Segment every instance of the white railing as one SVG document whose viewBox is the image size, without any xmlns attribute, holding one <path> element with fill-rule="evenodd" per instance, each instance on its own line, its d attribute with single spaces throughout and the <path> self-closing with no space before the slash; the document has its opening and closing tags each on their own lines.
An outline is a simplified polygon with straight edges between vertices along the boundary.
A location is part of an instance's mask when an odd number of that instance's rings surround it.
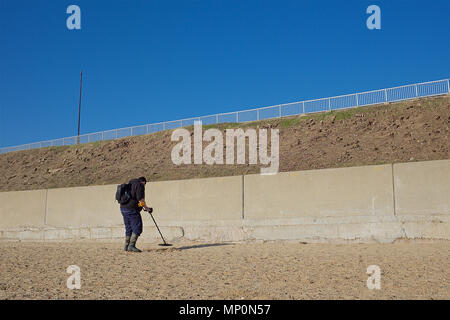
<svg viewBox="0 0 450 320">
<path fill-rule="evenodd" d="M 148 134 L 160 131 L 193 125 L 195 120 L 201 120 L 203 124 L 236 123 L 255 121 L 276 118 L 326 111 L 343 109 L 405 100 L 447 94 L 450 92 L 450 86 L 449 79 L 440 80 L 413 84 L 396 87 L 351 94 L 325 98 L 290 103 L 233 112 L 210 115 L 178 120 L 143 125 L 116 129 L 75 136 L 20 145 L 0 148 L 0 153 L 46 147 L 70 145 L 106 140 L 111 140 L 124 137 Z"/>
</svg>

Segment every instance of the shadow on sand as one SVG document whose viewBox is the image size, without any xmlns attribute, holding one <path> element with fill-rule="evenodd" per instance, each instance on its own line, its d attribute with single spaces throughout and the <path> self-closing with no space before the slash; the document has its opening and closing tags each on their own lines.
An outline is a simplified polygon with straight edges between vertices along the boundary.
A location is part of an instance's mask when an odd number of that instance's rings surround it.
<svg viewBox="0 0 450 320">
<path fill-rule="evenodd" d="M 211 247 L 220 246 L 233 245 L 233 243 L 214 243 L 210 244 L 202 244 L 194 245 L 179 247 L 176 249 L 181 250 L 195 249 L 200 248 Z"/>
<path fill-rule="evenodd" d="M 209 247 L 232 245 L 234 244 L 232 243 L 211 243 L 207 244 L 203 244 L 193 245 L 178 247 L 173 246 L 167 247 L 162 247 L 147 249 L 143 250 L 143 252 L 155 252 L 159 253 L 166 252 L 171 252 L 185 250 L 202 248 Z"/>
</svg>

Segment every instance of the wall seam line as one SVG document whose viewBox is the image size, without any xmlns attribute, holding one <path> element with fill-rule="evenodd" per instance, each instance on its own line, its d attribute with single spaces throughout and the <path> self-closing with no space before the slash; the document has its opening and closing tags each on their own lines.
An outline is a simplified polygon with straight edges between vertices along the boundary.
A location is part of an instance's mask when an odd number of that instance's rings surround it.
<svg viewBox="0 0 450 320">
<path fill-rule="evenodd" d="M 244 221 L 245 217 L 245 184 L 244 179 L 245 181 L 245 175 L 242 175 L 242 218 Z"/>
<path fill-rule="evenodd" d="M 47 226 L 47 218 L 48 202 L 48 189 L 46 189 L 45 204 L 44 219 L 44 225 Z"/>
<path fill-rule="evenodd" d="M 393 199 L 393 206 L 394 216 L 397 217 L 396 211 L 396 207 L 395 192 L 395 187 L 394 170 L 394 165 L 392 162 L 391 166 L 392 170 L 391 171 L 392 179 L 392 183 Z"/>
<path fill-rule="evenodd" d="M 396 208 L 396 196 L 395 187 L 394 168 L 394 163 L 392 163 L 392 171 L 391 169 L 392 175 L 392 182 L 393 200 L 393 204 L 394 216 L 396 219 L 400 224 L 403 235 L 404 238 L 408 238 L 404 227 L 404 223 L 401 221 L 399 219 L 397 215 Z"/>
</svg>

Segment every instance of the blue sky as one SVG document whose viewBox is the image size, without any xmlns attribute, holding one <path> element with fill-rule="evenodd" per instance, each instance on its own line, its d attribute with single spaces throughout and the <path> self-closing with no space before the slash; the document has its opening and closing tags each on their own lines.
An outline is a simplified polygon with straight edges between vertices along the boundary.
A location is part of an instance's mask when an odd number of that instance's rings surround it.
<svg viewBox="0 0 450 320">
<path fill-rule="evenodd" d="M 122 1 L 48 1 L 0 0 L 0 147 L 76 135 L 80 71 L 83 70 L 83 86 L 81 134 L 116 128 L 244 109 L 381 88 L 450 77 L 450 0 L 418 1 L 355 1 L 283 1 L 246 0 Z M 68 30 L 66 26 L 66 7 L 76 3 L 81 9 L 81 30 Z M 366 26 L 366 7 L 376 3 L 381 9 L 381 30 L 368 30 Z"/>
</svg>

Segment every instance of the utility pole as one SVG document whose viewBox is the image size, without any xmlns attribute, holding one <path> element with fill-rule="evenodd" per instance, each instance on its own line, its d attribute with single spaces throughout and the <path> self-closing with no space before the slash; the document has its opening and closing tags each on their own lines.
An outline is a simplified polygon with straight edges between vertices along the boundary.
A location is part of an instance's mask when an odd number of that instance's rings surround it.
<svg viewBox="0 0 450 320">
<path fill-rule="evenodd" d="M 81 106 L 82 88 L 82 72 L 81 70 L 80 79 L 80 89 L 79 102 L 78 119 L 78 127 L 77 140 L 77 144 L 81 143 L 80 142 L 80 122 Z"/>
</svg>

